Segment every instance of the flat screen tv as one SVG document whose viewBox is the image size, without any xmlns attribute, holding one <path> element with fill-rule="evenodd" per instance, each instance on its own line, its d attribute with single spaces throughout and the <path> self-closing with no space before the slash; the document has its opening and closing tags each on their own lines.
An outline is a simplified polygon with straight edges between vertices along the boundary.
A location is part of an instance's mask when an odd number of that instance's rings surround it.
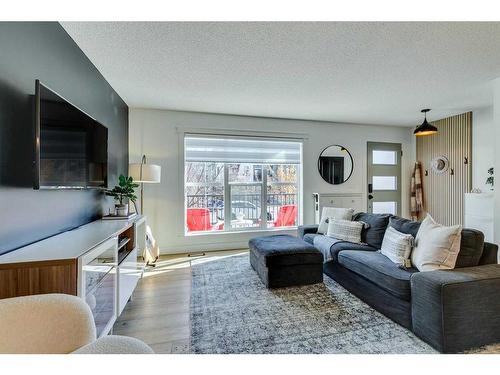
<svg viewBox="0 0 500 375">
<path fill-rule="evenodd" d="M 34 189 L 74 189 L 107 188 L 107 174 L 108 154 L 107 150 L 108 138 L 108 129 L 87 114 L 41 83 L 37 79 L 35 91 L 35 158 Z"/>
</svg>

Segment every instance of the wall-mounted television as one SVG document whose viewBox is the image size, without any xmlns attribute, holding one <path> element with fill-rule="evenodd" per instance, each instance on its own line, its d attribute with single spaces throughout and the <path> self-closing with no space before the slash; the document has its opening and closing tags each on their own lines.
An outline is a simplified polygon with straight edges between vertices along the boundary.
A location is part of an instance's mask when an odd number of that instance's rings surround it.
<svg viewBox="0 0 500 375">
<path fill-rule="evenodd" d="M 107 188 L 108 150 L 108 129 L 83 111 L 78 108 L 37 80 L 35 90 L 35 132 L 34 189 L 74 189 Z"/>
</svg>

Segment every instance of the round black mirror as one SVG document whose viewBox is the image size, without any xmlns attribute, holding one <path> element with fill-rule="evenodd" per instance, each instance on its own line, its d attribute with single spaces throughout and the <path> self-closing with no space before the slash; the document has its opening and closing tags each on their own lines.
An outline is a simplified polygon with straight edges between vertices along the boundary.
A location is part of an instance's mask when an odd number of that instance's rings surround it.
<svg viewBox="0 0 500 375">
<path fill-rule="evenodd" d="M 332 145 L 325 148 L 321 153 L 318 160 L 318 170 L 323 179 L 330 184 L 341 184 L 347 181 L 352 174 L 353 168 L 353 159 L 350 153 L 345 147 L 338 145 Z"/>
</svg>

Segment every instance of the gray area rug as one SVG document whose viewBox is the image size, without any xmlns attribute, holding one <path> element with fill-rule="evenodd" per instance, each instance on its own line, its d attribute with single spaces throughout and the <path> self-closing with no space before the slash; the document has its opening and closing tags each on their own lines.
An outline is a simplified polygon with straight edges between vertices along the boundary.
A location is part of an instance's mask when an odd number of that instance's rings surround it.
<svg viewBox="0 0 500 375">
<path fill-rule="evenodd" d="M 238 255 L 223 258 L 207 259 L 195 262 L 192 266 L 191 327 L 191 342 L 190 349 L 192 353 L 366 353 L 374 354 L 387 353 L 435 353 L 434 349 L 419 339 L 412 333 L 376 311 L 348 292 L 338 284 L 324 274 L 324 283 L 308 286 L 267 290 L 249 264 L 248 255 Z"/>
</svg>

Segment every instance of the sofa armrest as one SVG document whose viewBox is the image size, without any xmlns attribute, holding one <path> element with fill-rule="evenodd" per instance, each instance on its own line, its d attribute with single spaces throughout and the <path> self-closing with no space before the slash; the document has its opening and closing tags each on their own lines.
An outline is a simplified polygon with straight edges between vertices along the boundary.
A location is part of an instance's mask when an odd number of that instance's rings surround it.
<svg viewBox="0 0 500 375">
<path fill-rule="evenodd" d="M 415 334 L 443 353 L 458 352 L 500 341 L 500 265 L 485 265 L 481 266 L 448 270 L 442 270 L 414 273 L 411 278 L 412 325 Z"/>
<path fill-rule="evenodd" d="M 486 242 L 484 242 L 483 248 L 483 252 L 478 265 L 494 264 L 498 264 L 498 245 L 492 243 Z"/>
<path fill-rule="evenodd" d="M 92 342 L 96 339 L 96 331 L 93 317 L 90 309 L 83 299 L 74 296 L 63 294 L 45 294 L 11 298 L 0 300 L 0 353 L 18 354 L 63 354 L 72 352 L 77 349 Z"/>
<path fill-rule="evenodd" d="M 303 225 L 298 227 L 298 237 L 302 239 L 303 238 L 305 234 L 312 233 L 316 234 L 319 226 L 320 225 L 314 224 L 316 225 Z"/>
</svg>

